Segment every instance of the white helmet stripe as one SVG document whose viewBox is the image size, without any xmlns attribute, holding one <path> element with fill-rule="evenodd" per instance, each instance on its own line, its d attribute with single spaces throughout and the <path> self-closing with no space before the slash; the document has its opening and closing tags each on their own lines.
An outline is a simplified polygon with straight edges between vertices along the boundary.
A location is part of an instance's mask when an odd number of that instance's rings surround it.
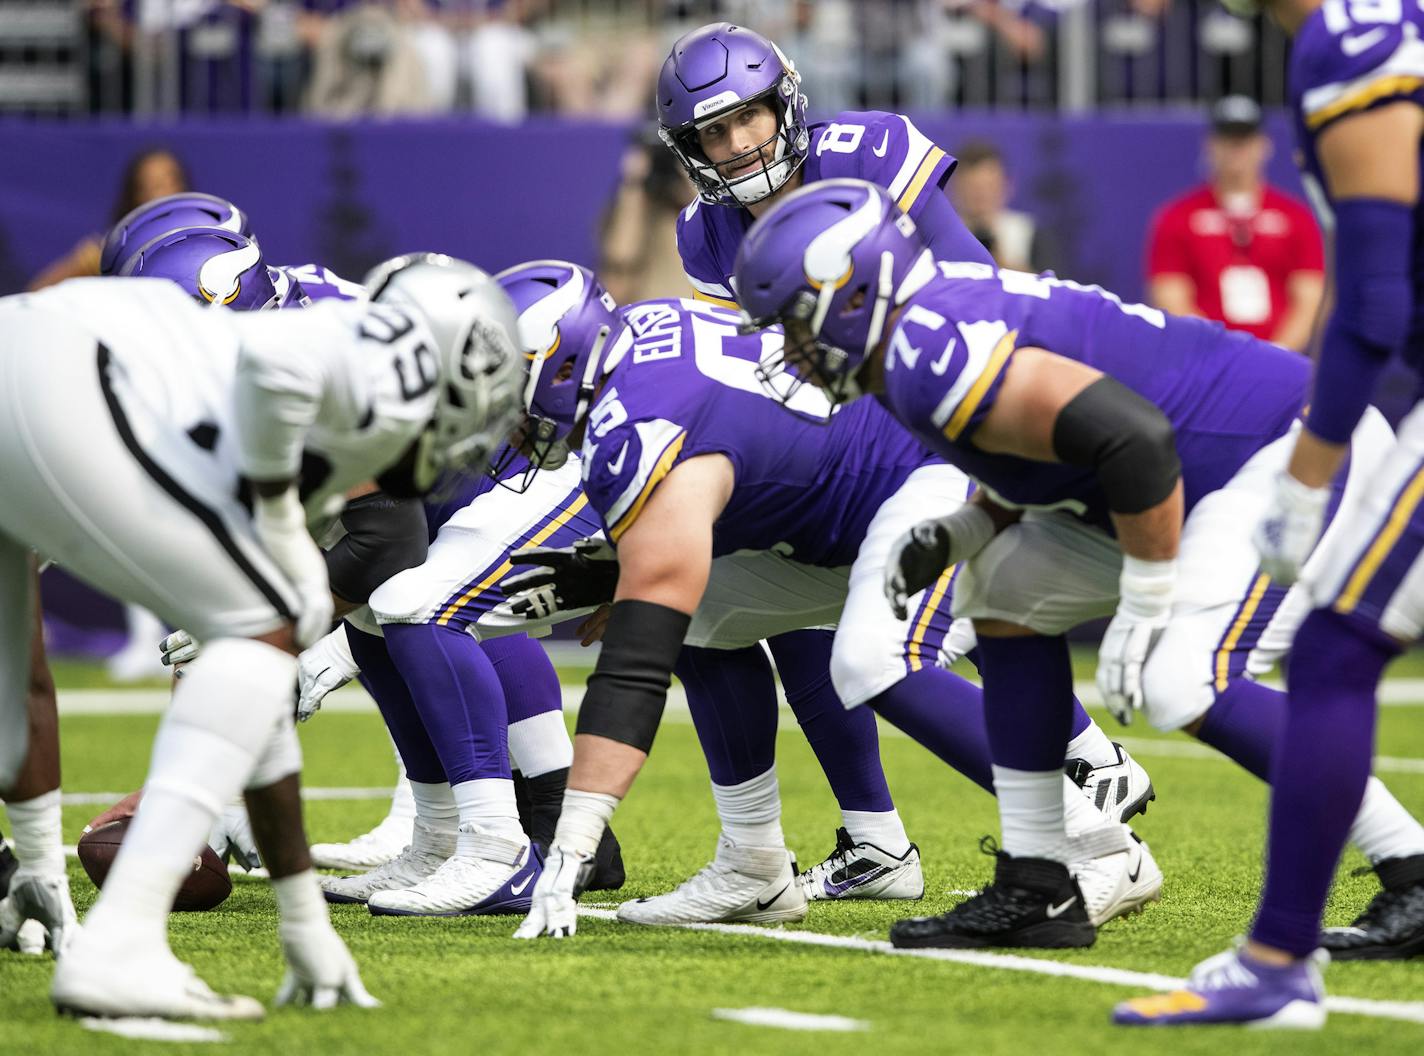
<svg viewBox="0 0 1424 1056">
<path fill-rule="evenodd" d="M 559 320 L 579 303 L 584 293 L 585 282 L 582 271 L 570 268 L 571 280 L 559 286 L 519 314 L 518 325 L 520 342 L 526 352 L 541 353 L 549 348 L 555 340 Z"/>
<path fill-rule="evenodd" d="M 881 202 L 874 193 L 866 192 L 863 204 L 816 236 L 808 245 L 803 258 L 803 267 L 808 278 L 820 284 L 835 283 L 843 277 L 851 266 L 851 252 L 858 243 L 875 228 L 881 219 Z"/>
</svg>

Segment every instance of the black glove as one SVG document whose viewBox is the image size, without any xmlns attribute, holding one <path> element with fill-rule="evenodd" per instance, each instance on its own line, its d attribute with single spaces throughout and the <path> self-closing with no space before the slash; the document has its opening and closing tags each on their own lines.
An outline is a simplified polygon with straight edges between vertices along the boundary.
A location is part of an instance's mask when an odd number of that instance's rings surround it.
<svg viewBox="0 0 1424 1056">
<path fill-rule="evenodd" d="M 885 594 L 897 619 L 908 619 L 908 599 L 933 584 L 949 564 L 951 536 L 941 519 L 920 521 L 901 537 L 892 548 L 886 568 L 885 583 Z"/>
<path fill-rule="evenodd" d="M 527 571 L 511 576 L 501 583 L 509 609 L 514 615 L 527 619 L 543 619 L 558 613 L 594 607 L 612 601 L 619 575 L 619 567 L 615 549 L 601 538 L 585 538 L 566 548 L 536 547 L 515 552 L 508 560 L 514 566 L 534 566 Z"/>
</svg>

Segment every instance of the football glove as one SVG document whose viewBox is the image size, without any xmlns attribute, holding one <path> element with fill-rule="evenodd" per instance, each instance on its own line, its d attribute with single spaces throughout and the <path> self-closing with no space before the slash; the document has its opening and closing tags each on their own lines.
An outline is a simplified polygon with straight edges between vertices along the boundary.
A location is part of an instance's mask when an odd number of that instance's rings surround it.
<svg viewBox="0 0 1424 1056">
<path fill-rule="evenodd" d="M 307 530 L 305 513 L 294 487 L 274 497 L 257 497 L 254 506 L 254 528 L 260 544 L 295 590 L 300 608 L 296 618 L 296 639 L 299 647 L 307 648 L 330 630 L 333 617 L 333 606 L 324 556 Z"/>
<path fill-rule="evenodd" d="M 1277 584 L 1288 586 L 1295 582 L 1320 537 L 1331 492 L 1330 486 L 1312 488 L 1300 482 L 1286 470 L 1277 475 L 1270 505 L 1255 529 L 1253 541 L 1261 558 L 1262 570 Z"/>
<path fill-rule="evenodd" d="M 571 547 L 555 548 L 536 547 L 515 552 L 508 559 L 513 566 L 534 566 L 503 581 L 501 587 L 507 596 L 506 607 L 516 616 L 527 620 L 544 619 L 559 613 L 594 607 L 613 600 L 619 574 L 619 567 L 615 549 L 602 538 L 593 537 L 578 540 Z"/>
<path fill-rule="evenodd" d="M 1142 672 L 1151 650 L 1170 620 L 1176 575 L 1176 560 L 1150 561 L 1125 556 L 1120 582 L 1120 596 L 1117 610 L 1105 633 L 1100 647 L 1097 684 L 1105 705 L 1122 725 L 1130 724 L 1136 712 L 1143 707 Z"/>
<path fill-rule="evenodd" d="M 308 1006 L 321 1011 L 341 1004 L 350 1004 L 366 1008 L 379 1007 L 380 1003 L 364 987 L 354 960 L 342 940 L 326 920 L 297 923 L 282 921 L 279 925 L 279 935 L 288 970 L 276 996 L 276 1005 Z"/>
<path fill-rule="evenodd" d="M 165 636 L 159 644 L 162 665 L 175 667 L 196 659 L 201 649 L 201 644 L 186 631 L 179 629 Z"/>
<path fill-rule="evenodd" d="M 899 538 L 891 548 L 885 570 L 884 589 L 885 595 L 897 619 L 908 619 L 908 599 L 935 583 L 946 569 L 975 555 L 993 538 L 995 531 L 993 520 L 983 506 L 967 502 L 951 515 L 919 522 Z"/>
<path fill-rule="evenodd" d="M 558 938 L 574 936 L 577 926 L 577 895 L 584 889 L 591 878 L 594 867 L 594 855 L 563 848 L 555 845 L 545 859 L 542 873 L 533 888 L 531 910 L 514 934 L 517 939 L 534 939 L 543 936 Z"/>
<path fill-rule="evenodd" d="M 352 654 L 343 623 L 298 656 L 299 693 L 296 714 L 298 721 L 307 721 L 319 710 L 326 695 L 348 683 L 361 672 Z"/>
</svg>

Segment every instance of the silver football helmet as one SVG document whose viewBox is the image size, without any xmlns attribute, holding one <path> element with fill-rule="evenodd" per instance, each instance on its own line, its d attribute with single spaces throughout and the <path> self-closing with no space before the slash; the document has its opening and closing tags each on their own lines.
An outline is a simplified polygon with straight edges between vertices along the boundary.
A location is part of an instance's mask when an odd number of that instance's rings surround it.
<svg viewBox="0 0 1424 1056">
<path fill-rule="evenodd" d="M 524 371 L 517 343 L 517 314 L 509 297 L 486 272 L 466 262 L 440 253 L 405 254 L 377 265 L 363 280 L 372 301 L 414 310 L 426 322 L 436 340 L 441 372 L 436 412 L 417 455 L 415 478 L 420 490 L 429 490 L 446 471 L 482 471 L 519 418 Z"/>
</svg>

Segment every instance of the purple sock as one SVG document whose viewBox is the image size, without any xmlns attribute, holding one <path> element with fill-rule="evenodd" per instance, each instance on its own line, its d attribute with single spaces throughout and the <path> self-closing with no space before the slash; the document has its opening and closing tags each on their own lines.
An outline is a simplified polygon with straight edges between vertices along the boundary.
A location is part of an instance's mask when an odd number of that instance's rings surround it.
<svg viewBox="0 0 1424 1056">
<path fill-rule="evenodd" d="M 875 717 L 867 708 L 846 709 L 835 691 L 829 670 L 833 631 L 807 630 L 778 635 L 768 641 L 787 700 L 823 771 L 841 810 L 885 812 L 895 809 L 882 766 Z"/>
<path fill-rule="evenodd" d="M 1071 662 L 1066 638 L 1034 635 L 1002 638 L 980 637 L 978 645 L 982 657 L 984 714 L 993 764 L 1032 773 L 1062 769 L 1074 711 Z"/>
<path fill-rule="evenodd" d="M 1251 932 L 1252 940 L 1303 957 L 1317 947 L 1323 909 L 1341 852 L 1364 795 L 1373 757 L 1377 686 L 1385 667 L 1401 650 L 1370 624 L 1324 610 L 1316 610 L 1305 620 L 1295 638 L 1288 675 L 1289 702 L 1273 774 L 1266 876 L 1259 912 Z"/>
<path fill-rule="evenodd" d="M 1203 718 L 1196 735 L 1203 742 L 1217 749 L 1256 776 L 1269 782 L 1272 774 L 1272 761 L 1286 721 L 1288 706 L 1285 693 L 1245 678 L 1235 678 L 1218 696 Z M 1298 644 L 1292 647 L 1292 666 L 1296 661 Z"/>
<path fill-rule="evenodd" d="M 984 696 L 981 688 L 945 669 L 926 667 L 910 675 L 867 703 L 870 708 L 965 776 L 992 794 L 993 790 L 989 748 L 985 725 Z"/>
<path fill-rule="evenodd" d="M 432 624 L 390 624 L 383 626 L 387 649 L 411 692 L 412 699 L 452 785 L 478 779 L 511 778 L 508 755 L 506 707 L 500 682 L 492 664 L 475 639 L 460 629 Z"/>
<path fill-rule="evenodd" d="M 771 665 L 760 645 L 734 650 L 718 650 L 684 646 L 674 670 L 685 690 L 694 726 L 706 757 L 712 781 L 719 785 L 736 785 L 766 772 L 774 763 L 778 708 Z"/>
<path fill-rule="evenodd" d="M 1088 728 L 1092 721 L 1081 703 L 1075 696 L 1073 702 L 1073 709 L 1072 720 L 1069 732 L 1069 739 L 1076 738 Z M 964 654 L 965 658 L 970 660 L 978 671 L 982 672 L 981 655 L 977 646 Z"/>
<path fill-rule="evenodd" d="M 346 631 L 353 657 L 360 668 L 359 680 L 375 701 L 396 745 L 409 778 L 420 783 L 441 783 L 446 781 L 446 775 L 434 746 L 420 718 L 407 686 L 390 658 L 383 639 L 360 631 L 348 623 Z"/>
<path fill-rule="evenodd" d="M 480 647 L 493 665 L 504 694 L 508 724 L 549 712 L 562 711 L 562 696 L 558 675 L 542 646 L 526 635 L 511 635 L 496 638 L 480 643 Z"/>
</svg>

